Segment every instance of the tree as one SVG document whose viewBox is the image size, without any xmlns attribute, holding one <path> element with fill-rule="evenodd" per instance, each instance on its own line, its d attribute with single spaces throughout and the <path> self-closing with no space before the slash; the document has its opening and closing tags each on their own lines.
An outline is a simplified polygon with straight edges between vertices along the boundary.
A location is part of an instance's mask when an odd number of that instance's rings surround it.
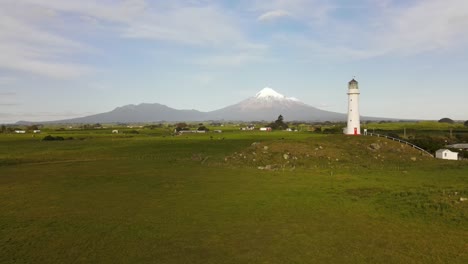
<svg viewBox="0 0 468 264">
<path fill-rule="evenodd" d="M 467 127 L 468 127 L 468 119 L 466 122 L 465 120 L 464 126 Z"/>
<path fill-rule="evenodd" d="M 275 121 L 277 122 L 281 122 L 281 124 L 284 120 L 283 116 L 281 114 L 277 117 L 279 118 Z"/>
<path fill-rule="evenodd" d="M 30 125 L 32 126 L 28 126 L 27 129 L 28 130 L 39 130 L 39 127 L 36 125 Z"/>
<path fill-rule="evenodd" d="M 284 117 L 281 115 L 279 115 L 277 120 L 272 123 L 269 124 L 269 128 L 270 127 L 273 129 L 287 129 L 288 127 L 289 126 L 285 123 L 284 122 Z"/>
<path fill-rule="evenodd" d="M 206 127 L 202 125 L 200 126 L 199 126 L 197 130 L 200 131 L 208 131 L 208 127 L 207 129 Z"/>
<path fill-rule="evenodd" d="M 178 132 L 180 132 L 182 130 L 186 130 L 187 128 L 187 124 L 182 122 L 183 123 L 177 123 L 176 125 L 176 129 L 174 129 Z"/>
<path fill-rule="evenodd" d="M 440 123 L 444 123 L 453 124 L 454 122 L 452 119 L 448 118 L 443 118 L 438 121 Z"/>
<path fill-rule="evenodd" d="M 5 125 L 1 125 L 1 133 L 5 133 L 6 131 L 6 126 Z"/>
</svg>

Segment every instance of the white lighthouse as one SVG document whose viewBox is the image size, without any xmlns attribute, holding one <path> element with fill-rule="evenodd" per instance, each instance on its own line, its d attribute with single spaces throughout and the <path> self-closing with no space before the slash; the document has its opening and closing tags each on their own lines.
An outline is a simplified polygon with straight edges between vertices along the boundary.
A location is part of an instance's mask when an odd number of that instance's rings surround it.
<svg viewBox="0 0 468 264">
<path fill-rule="evenodd" d="M 359 91 L 358 82 L 353 78 L 348 84 L 348 114 L 347 127 L 345 130 L 345 134 L 350 135 L 360 135 L 360 126 L 359 103 L 359 96 L 360 92 Z"/>
</svg>

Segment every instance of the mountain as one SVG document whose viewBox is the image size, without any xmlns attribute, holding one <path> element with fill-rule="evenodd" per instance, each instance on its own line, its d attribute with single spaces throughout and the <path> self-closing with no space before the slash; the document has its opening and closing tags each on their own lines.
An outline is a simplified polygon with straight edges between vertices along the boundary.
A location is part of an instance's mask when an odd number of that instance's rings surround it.
<svg viewBox="0 0 468 264">
<path fill-rule="evenodd" d="M 346 120 L 346 115 L 344 114 L 321 110 L 306 104 L 293 97 L 287 97 L 267 87 L 263 89 L 253 97 L 247 99 L 237 104 L 226 107 L 215 111 L 209 112 L 210 120 L 240 120 L 244 121 L 267 120 L 276 120 L 279 114 L 283 115 L 285 119 L 290 121 L 294 120 L 299 121 L 342 121 Z"/>
<path fill-rule="evenodd" d="M 116 108 L 109 112 L 78 118 L 63 120 L 53 121 L 53 123 L 138 123 L 149 122 L 172 121 L 197 121 L 204 120 L 205 113 L 195 110 L 179 110 L 168 107 L 168 106 L 156 103 L 151 104 L 145 103 L 137 105 L 128 105 Z"/>
<path fill-rule="evenodd" d="M 156 103 L 150 104 L 144 103 L 137 105 L 128 105 L 116 108 L 109 112 L 77 118 L 63 120 L 44 122 L 39 123 L 133 123 L 156 122 L 166 121 L 170 122 L 185 121 L 205 121 L 209 120 L 226 121 L 259 121 L 263 120 L 270 121 L 275 120 L 281 113 L 287 121 L 345 121 L 347 117 L 345 114 L 321 110 L 317 108 L 310 106 L 293 97 L 287 97 L 267 87 L 263 89 L 254 96 L 233 105 L 217 110 L 209 112 L 203 112 L 195 110 L 177 110 L 161 104 Z M 383 120 L 380 118 L 360 117 L 364 120 Z M 30 123 L 32 122 L 21 121 L 20 123 Z"/>
</svg>

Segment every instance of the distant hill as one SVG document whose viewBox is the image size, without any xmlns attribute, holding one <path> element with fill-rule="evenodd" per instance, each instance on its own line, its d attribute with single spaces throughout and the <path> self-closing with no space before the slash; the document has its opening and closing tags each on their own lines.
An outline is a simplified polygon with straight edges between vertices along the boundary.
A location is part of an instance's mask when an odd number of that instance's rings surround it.
<svg viewBox="0 0 468 264">
<path fill-rule="evenodd" d="M 186 121 L 250 121 L 275 120 L 281 114 L 289 121 L 310 121 L 314 122 L 331 121 L 346 121 L 346 114 L 327 111 L 322 110 L 306 104 L 295 98 L 285 96 L 277 92 L 270 88 L 264 88 L 254 96 L 233 105 L 218 110 L 207 112 L 203 112 L 195 110 L 179 110 L 157 103 L 150 104 L 144 103 L 137 105 L 128 105 L 116 108 L 109 112 L 77 118 L 44 122 L 34 122 L 35 123 L 117 123 L 158 122 L 165 121 L 169 122 Z M 387 118 L 362 117 L 363 120 L 382 120 Z M 32 122 L 25 121 L 21 121 L 17 124 L 31 124 Z"/>
</svg>

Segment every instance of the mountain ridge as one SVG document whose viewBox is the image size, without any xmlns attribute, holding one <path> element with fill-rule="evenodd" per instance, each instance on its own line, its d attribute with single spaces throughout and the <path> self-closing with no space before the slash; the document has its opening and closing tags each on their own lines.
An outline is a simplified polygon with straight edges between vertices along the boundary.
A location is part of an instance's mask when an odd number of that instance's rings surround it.
<svg viewBox="0 0 468 264">
<path fill-rule="evenodd" d="M 347 114 L 322 110 L 304 103 L 298 99 L 293 97 L 287 97 L 266 86 L 254 96 L 241 101 L 241 102 L 212 111 L 204 112 L 193 109 L 189 110 L 185 109 L 179 110 L 160 103 L 150 103 L 130 104 L 117 107 L 108 112 L 101 113 L 82 117 L 52 121 L 36 122 L 18 121 L 17 123 L 115 123 L 133 123 L 156 122 L 172 122 L 215 121 L 251 121 L 274 120 L 281 114 L 289 121 L 310 121 L 314 122 L 327 121 L 346 121 Z M 382 120 L 386 118 L 360 117 L 364 120 Z"/>
</svg>

